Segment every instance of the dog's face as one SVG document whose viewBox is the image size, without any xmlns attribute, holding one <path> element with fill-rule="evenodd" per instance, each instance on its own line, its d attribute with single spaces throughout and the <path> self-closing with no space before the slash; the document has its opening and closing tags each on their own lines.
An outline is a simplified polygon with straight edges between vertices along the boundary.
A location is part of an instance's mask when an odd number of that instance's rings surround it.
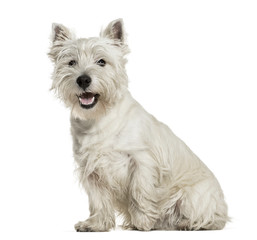
<svg viewBox="0 0 257 240">
<path fill-rule="evenodd" d="M 71 108 L 72 114 L 75 118 L 86 119 L 94 119 L 101 116 L 120 100 L 125 89 L 127 89 L 127 77 L 125 69 L 125 65 L 126 61 L 125 56 L 129 51 L 125 41 L 125 37 L 123 25 L 123 21 L 119 19 L 110 23 L 105 30 L 101 32 L 99 38 L 76 39 L 69 29 L 60 24 L 53 24 L 52 45 L 49 55 L 55 64 L 52 87 L 56 92 L 59 97 L 63 100 L 66 106 Z"/>
</svg>

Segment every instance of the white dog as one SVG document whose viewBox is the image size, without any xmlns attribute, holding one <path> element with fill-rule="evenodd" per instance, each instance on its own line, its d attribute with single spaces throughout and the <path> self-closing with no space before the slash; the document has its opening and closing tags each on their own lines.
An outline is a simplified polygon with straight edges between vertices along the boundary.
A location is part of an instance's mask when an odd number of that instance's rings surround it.
<svg viewBox="0 0 257 240">
<path fill-rule="evenodd" d="M 65 26 L 58 24 L 53 24 L 53 32 L 51 49 L 49 55 L 55 64 L 52 88 L 56 90 L 57 94 L 71 110 L 71 131 L 73 138 L 74 157 L 79 169 L 79 178 L 89 197 L 90 215 L 88 219 L 75 225 L 76 231 L 107 231 L 115 227 L 115 211 L 124 217 L 124 228 L 143 230 L 150 230 L 157 229 L 168 230 L 177 229 L 181 230 L 222 229 L 228 220 L 227 208 L 221 188 L 217 180 L 213 174 L 185 144 L 165 125 L 146 112 L 140 104 L 133 99 L 127 88 L 128 82 L 125 67 L 126 61 L 125 56 L 129 51 L 127 44 L 122 20 L 118 19 L 112 22 L 101 32 L 100 37 L 77 39 Z"/>
</svg>

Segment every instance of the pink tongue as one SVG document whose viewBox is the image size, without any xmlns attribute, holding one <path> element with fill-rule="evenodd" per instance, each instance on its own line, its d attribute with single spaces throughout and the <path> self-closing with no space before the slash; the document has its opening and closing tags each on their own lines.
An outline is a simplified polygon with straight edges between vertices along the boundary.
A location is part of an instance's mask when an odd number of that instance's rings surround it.
<svg viewBox="0 0 257 240">
<path fill-rule="evenodd" d="M 84 105 L 88 105 L 93 103 L 94 101 L 94 96 L 90 98 L 80 98 L 80 102 Z"/>
</svg>

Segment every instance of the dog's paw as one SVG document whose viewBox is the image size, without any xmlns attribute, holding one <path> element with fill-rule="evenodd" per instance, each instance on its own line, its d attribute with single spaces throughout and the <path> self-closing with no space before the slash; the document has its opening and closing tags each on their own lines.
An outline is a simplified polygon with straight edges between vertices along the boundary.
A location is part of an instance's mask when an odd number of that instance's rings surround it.
<svg viewBox="0 0 257 240">
<path fill-rule="evenodd" d="M 88 221 L 81 221 L 77 223 L 77 225 L 76 223 L 74 227 L 77 232 L 94 232 L 94 231 L 89 225 L 87 222 Z"/>
<path fill-rule="evenodd" d="M 138 212 L 134 212 L 134 214 L 132 216 L 132 225 L 134 229 L 141 231 L 148 231 L 152 230 L 156 221 L 155 219 L 149 216 L 140 211 L 136 211 Z"/>
<path fill-rule="evenodd" d="M 114 221 L 109 221 L 109 222 L 104 219 L 94 219 L 90 218 L 85 221 L 81 221 L 74 225 L 76 231 L 79 232 L 104 232 L 108 231 L 116 226 Z"/>
<path fill-rule="evenodd" d="M 130 224 L 125 224 L 121 225 L 121 228 L 124 230 L 137 230 L 137 229 L 134 225 Z"/>
</svg>

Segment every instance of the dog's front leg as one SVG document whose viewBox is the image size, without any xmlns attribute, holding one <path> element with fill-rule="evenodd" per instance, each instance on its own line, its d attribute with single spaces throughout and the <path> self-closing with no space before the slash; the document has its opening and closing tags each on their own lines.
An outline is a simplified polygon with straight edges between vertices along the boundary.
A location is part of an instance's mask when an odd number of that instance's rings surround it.
<svg viewBox="0 0 257 240">
<path fill-rule="evenodd" d="M 139 230 L 148 231 L 153 229 L 155 223 L 158 218 L 158 210 L 157 201 L 156 184 L 158 180 L 158 174 L 157 169 L 153 160 L 146 154 L 140 154 L 139 158 L 144 160 L 135 161 L 132 169 L 131 178 L 129 189 L 129 193 L 130 197 L 129 202 L 129 212 L 131 216 L 131 226 Z"/>
<path fill-rule="evenodd" d="M 86 221 L 78 222 L 75 226 L 76 231 L 81 232 L 97 232 L 108 231 L 115 226 L 115 218 L 112 200 L 111 192 L 105 184 L 98 179 L 97 175 L 93 174 L 88 178 L 88 182 L 84 183 L 88 194 L 89 202 L 90 216 Z"/>
</svg>

